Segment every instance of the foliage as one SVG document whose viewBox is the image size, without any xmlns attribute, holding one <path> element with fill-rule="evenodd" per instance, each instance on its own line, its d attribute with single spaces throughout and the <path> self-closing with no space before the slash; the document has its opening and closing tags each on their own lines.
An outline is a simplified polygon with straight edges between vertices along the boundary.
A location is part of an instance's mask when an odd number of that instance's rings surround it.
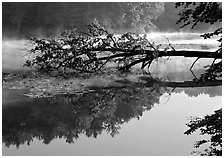
<svg viewBox="0 0 224 158">
<path fill-rule="evenodd" d="M 136 29 L 138 33 L 142 33 L 147 32 L 147 28 L 151 30 L 149 31 L 156 30 L 156 26 L 153 24 L 151 20 L 153 19 L 155 20 L 164 10 L 164 3 L 158 2 L 131 2 L 127 3 L 123 3 L 125 6 L 126 4 L 122 18 L 125 23 L 126 28 L 130 28 L 131 25 L 134 29 L 133 28 L 132 32 L 137 32 L 135 31 Z"/>
<path fill-rule="evenodd" d="M 196 142 L 195 144 L 195 148 L 199 148 L 202 145 L 206 143 L 210 143 L 211 144 L 210 148 L 199 154 L 201 155 L 214 156 L 221 156 L 222 154 L 222 109 L 218 109 L 220 110 L 215 111 L 215 113 L 210 115 L 207 115 L 203 118 L 192 118 L 190 122 L 186 125 L 190 128 L 184 133 L 188 135 L 189 135 L 196 131 L 196 130 L 200 130 L 200 134 L 203 135 L 210 135 L 211 137 L 211 139 L 210 140 L 206 140 L 204 139 Z"/>
<path fill-rule="evenodd" d="M 190 129 L 184 133 L 188 135 L 194 132 L 199 129 L 201 134 L 203 135 L 207 134 L 211 136 L 211 140 L 201 140 L 196 142 L 195 148 L 199 148 L 203 144 L 210 142 L 211 146 L 199 155 L 206 155 L 211 156 L 215 155 L 220 156 L 222 155 L 222 116 L 221 118 L 222 113 L 222 109 L 218 109 L 220 110 L 215 111 L 215 114 L 205 116 L 204 118 L 193 118 L 187 125 Z M 180 27 L 184 27 L 189 25 L 193 28 L 200 23 L 214 24 L 217 23 L 222 22 L 222 12 L 221 3 L 215 2 L 202 2 L 198 3 L 194 2 L 176 2 L 176 7 L 182 6 L 183 10 L 179 13 L 180 17 L 176 24 L 182 23 L 183 25 Z M 206 73 L 202 74 L 198 80 L 195 80 L 200 82 L 207 81 L 213 81 L 222 78 L 222 60 L 215 64 L 216 57 L 212 63 L 206 71 Z M 219 48 L 216 52 L 216 54 L 222 54 L 222 27 L 220 27 L 213 32 L 200 35 L 204 38 L 210 38 L 213 36 L 221 36 L 218 40 L 220 43 Z M 199 59 L 198 57 L 193 64 Z"/>
<path fill-rule="evenodd" d="M 221 3 L 217 2 L 178 2 L 177 4 L 176 2 L 176 7 L 182 7 L 182 9 L 179 14 L 180 16 L 179 21 L 178 19 L 177 24 L 182 24 L 181 28 L 190 25 L 192 29 L 197 25 L 200 23 L 206 23 L 211 25 L 222 22 L 222 12 Z M 220 78 L 222 75 L 222 66 L 221 61 L 218 63 L 214 64 L 214 63 L 216 59 L 215 57 L 214 60 L 210 67 L 207 69 L 206 73 L 201 75 L 199 80 L 212 80 Z M 222 54 L 222 27 L 220 24 L 220 27 L 210 33 L 206 33 L 202 35 L 201 36 L 206 39 L 208 38 L 212 38 L 214 36 L 219 36 L 218 42 L 220 42 L 219 48 L 216 52 L 216 54 Z M 199 58 L 193 63 L 194 64 Z M 218 75 L 215 74 L 219 73 L 218 74 Z"/>
<path fill-rule="evenodd" d="M 217 22 L 221 22 L 222 20 L 222 14 L 221 3 L 215 2 L 198 2 L 200 3 L 194 2 L 178 2 L 177 4 L 176 2 L 176 7 L 180 7 L 180 5 L 183 9 L 179 14 L 180 16 L 179 21 L 178 19 L 177 24 L 182 23 L 184 24 L 180 27 L 186 27 L 184 26 L 192 25 L 192 29 L 193 28 L 199 23 L 204 23 L 213 24 Z"/>
<path fill-rule="evenodd" d="M 219 62 L 214 64 L 214 63 L 208 68 L 204 74 L 201 74 L 200 78 L 198 79 L 201 81 L 209 81 L 207 80 L 211 81 L 220 80 L 222 77 L 222 61 Z"/>
<path fill-rule="evenodd" d="M 30 49 L 32 53 L 38 53 L 34 60 L 27 60 L 25 64 L 27 66 L 33 66 L 39 70 L 44 71 L 51 71 L 57 69 L 61 68 L 59 67 L 66 68 L 75 69 L 80 70 L 78 69 L 82 68 L 82 71 L 89 71 L 87 70 L 96 68 L 99 63 L 97 61 L 90 63 L 87 62 L 84 57 L 82 59 L 81 55 L 86 55 L 85 57 L 90 57 L 88 58 L 92 59 L 96 58 L 96 53 L 94 52 L 89 52 L 85 54 L 87 48 L 89 47 L 83 42 L 89 40 L 89 38 L 85 38 L 82 36 L 74 36 L 75 31 L 74 33 L 73 29 L 70 33 L 66 32 L 63 34 L 62 38 L 56 39 L 58 38 L 49 38 L 48 40 L 42 39 L 33 38 L 31 39 L 36 45 L 34 49 Z M 80 50 L 80 48 L 81 47 L 84 49 Z M 71 49 L 75 49 L 72 52 Z"/>
<path fill-rule="evenodd" d="M 129 32 L 119 36 L 110 33 L 100 26 L 96 19 L 91 25 L 88 25 L 88 33 L 79 33 L 75 30 L 68 30 L 64 32 L 61 36 L 57 38 L 51 37 L 47 39 L 43 39 L 33 38 L 31 40 L 34 48 L 30 50 L 30 54 L 34 55 L 34 58 L 26 61 L 25 66 L 30 66 L 36 68 L 37 70 L 44 71 L 48 72 L 61 69 L 65 70 L 73 70 L 81 72 L 95 72 L 100 70 L 109 62 L 115 62 L 119 68 L 128 70 L 133 66 L 139 63 L 142 63 L 142 68 L 151 64 L 152 60 L 158 57 L 159 53 L 159 49 L 161 45 L 156 46 L 147 39 L 146 35 L 142 36 Z M 173 49 L 169 44 L 164 50 Z"/>
</svg>

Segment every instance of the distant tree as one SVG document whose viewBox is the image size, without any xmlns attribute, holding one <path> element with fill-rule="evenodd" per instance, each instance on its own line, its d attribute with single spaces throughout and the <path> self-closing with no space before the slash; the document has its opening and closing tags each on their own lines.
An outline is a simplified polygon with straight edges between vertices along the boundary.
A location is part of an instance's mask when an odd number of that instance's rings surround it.
<svg viewBox="0 0 224 158">
<path fill-rule="evenodd" d="M 139 3 L 125 2 L 126 3 L 114 2 L 110 3 L 106 2 L 96 2 L 78 3 L 80 2 L 70 3 L 66 2 L 60 3 L 56 2 L 52 3 L 44 2 L 3 2 L 3 34 L 9 33 L 15 36 L 28 37 L 31 35 L 46 35 L 44 36 L 56 35 L 66 29 L 70 29 L 72 27 L 83 29 L 83 26 L 92 22 L 95 17 L 100 23 L 103 26 L 109 31 L 113 30 L 115 32 L 128 31 L 137 32 L 141 31 L 141 33 L 145 33 L 144 26 L 149 24 L 151 29 L 155 28 L 151 20 L 156 18 L 161 12 L 164 8 L 162 3 L 143 2 Z"/>
<path fill-rule="evenodd" d="M 148 26 L 148 30 L 153 31 L 157 30 L 156 24 L 155 26 L 152 21 L 153 19 L 155 20 L 164 10 L 164 3 L 154 2 L 130 2 L 128 3 L 122 3 L 123 5 L 124 11 L 122 14 L 122 18 L 124 22 L 126 28 L 132 28 L 131 32 L 141 33 L 145 33 Z"/>
</svg>

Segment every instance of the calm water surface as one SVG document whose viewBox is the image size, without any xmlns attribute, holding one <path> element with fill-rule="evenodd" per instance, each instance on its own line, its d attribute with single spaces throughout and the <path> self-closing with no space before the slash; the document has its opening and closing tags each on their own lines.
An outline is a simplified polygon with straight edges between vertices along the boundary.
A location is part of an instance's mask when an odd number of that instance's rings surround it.
<svg viewBox="0 0 224 158">
<path fill-rule="evenodd" d="M 194 150 L 193 145 L 197 139 L 203 138 L 198 133 L 188 136 L 183 134 L 187 129 L 186 124 L 192 115 L 201 117 L 207 114 L 210 114 L 221 107 L 221 86 L 208 88 L 178 88 L 169 95 L 169 88 L 159 87 L 153 90 L 150 88 L 134 88 L 112 89 L 107 90 L 103 89 L 99 89 L 82 95 L 59 96 L 53 99 L 31 99 L 22 95 L 22 90 L 15 90 L 3 89 L 3 107 L 2 111 L 3 115 L 3 155 L 150 155 L 189 155 Z"/>
</svg>

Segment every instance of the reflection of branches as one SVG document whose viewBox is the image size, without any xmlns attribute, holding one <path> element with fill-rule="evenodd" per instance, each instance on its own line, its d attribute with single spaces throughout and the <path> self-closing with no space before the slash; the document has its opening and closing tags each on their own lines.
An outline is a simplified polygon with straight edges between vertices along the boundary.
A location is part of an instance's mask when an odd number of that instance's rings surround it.
<svg viewBox="0 0 224 158">
<path fill-rule="evenodd" d="M 24 105 L 3 109 L 3 141 L 6 146 L 14 145 L 18 146 L 25 143 L 29 144 L 35 138 L 43 141 L 43 143 L 48 144 L 54 139 L 59 138 L 64 138 L 69 143 L 73 143 L 74 139 L 78 139 L 80 135 L 84 134 L 89 137 L 96 137 L 106 130 L 112 137 L 118 134 L 122 124 L 129 121 L 134 118 L 140 118 L 145 110 L 150 110 L 156 102 L 157 104 L 161 95 L 166 92 L 165 88 L 154 86 L 155 87 L 138 88 L 138 87 L 114 89 L 95 89 L 78 94 L 56 96 L 54 102 L 47 99 L 37 99 L 32 106 L 28 105 Z"/>
<path fill-rule="evenodd" d="M 193 67 L 196 62 L 199 58 L 199 56 L 193 63 L 190 68 L 190 71 L 194 77 L 194 81 L 198 81 L 196 82 L 203 81 L 212 81 L 219 80 L 222 76 L 222 61 L 219 62 L 215 64 L 215 61 L 218 59 L 214 58 L 214 59 L 209 67 L 206 71 L 206 73 L 201 74 L 200 78 L 197 78 L 197 77 L 192 70 Z"/>
<path fill-rule="evenodd" d="M 190 70 L 190 71 L 193 76 L 195 81 L 199 80 L 198 79 L 197 77 L 191 69 Z"/>
<path fill-rule="evenodd" d="M 176 88 L 177 87 L 173 87 L 168 93 L 167 91 L 168 95 L 168 98 L 166 102 L 163 104 L 166 104 L 169 100 L 171 96 L 171 95 Z"/>
<path fill-rule="evenodd" d="M 14 145 L 18 146 L 25 143 L 29 144 L 34 138 L 41 140 L 46 144 L 50 143 L 53 139 L 60 138 L 64 138 L 69 143 L 73 143 L 74 139 L 78 139 L 80 135 L 84 134 L 89 137 L 96 137 L 104 131 L 106 131 L 112 136 L 118 134 L 122 124 L 129 121 L 134 118 L 138 119 L 142 116 L 143 112 L 152 108 L 155 103 L 159 103 L 161 96 L 165 93 L 171 93 L 177 87 L 193 87 L 216 86 L 221 84 L 221 82 L 210 82 L 196 83 L 192 81 L 180 82 L 164 82 L 143 76 L 138 78 L 145 81 L 142 83 L 128 82 L 124 81 L 124 86 L 118 87 L 114 86 L 108 87 L 88 87 L 89 90 L 78 93 L 55 96 L 52 103 L 52 98 L 48 100 L 43 98 L 41 99 L 36 99 L 33 106 L 24 105 L 13 107 L 14 106 L 3 109 L 3 141 L 7 146 Z M 166 87 L 174 87 L 171 89 Z"/>
<path fill-rule="evenodd" d="M 198 57 L 193 63 L 190 68 L 191 71 L 194 65 L 197 61 L 197 60 L 201 59 Z"/>
<path fill-rule="evenodd" d="M 173 82 L 167 81 L 169 82 L 163 81 L 158 81 L 154 80 L 152 83 L 152 80 L 148 77 L 143 76 L 139 77 L 139 79 L 144 81 L 147 83 L 142 84 L 138 84 L 144 87 L 152 87 L 155 83 L 160 87 L 165 87 L 182 88 L 199 87 L 205 87 L 218 86 L 222 85 L 222 81 L 221 80 L 209 81 L 208 80 L 203 82 L 188 81 L 180 82 Z"/>
</svg>

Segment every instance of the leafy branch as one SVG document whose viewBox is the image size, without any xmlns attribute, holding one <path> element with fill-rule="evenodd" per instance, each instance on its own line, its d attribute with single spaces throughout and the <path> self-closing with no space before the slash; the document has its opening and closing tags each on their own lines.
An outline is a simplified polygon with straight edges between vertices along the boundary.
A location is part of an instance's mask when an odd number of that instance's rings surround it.
<svg viewBox="0 0 224 158">
<path fill-rule="evenodd" d="M 118 68 L 124 70 L 128 70 L 135 65 L 140 63 L 142 64 L 141 68 L 149 67 L 154 59 L 164 56 L 180 56 L 191 57 L 198 56 L 196 57 L 215 58 L 221 58 L 221 54 L 218 55 L 213 52 L 184 51 L 176 51 L 170 44 L 163 49 L 161 49 L 161 45 L 156 45 L 150 42 L 146 37 L 146 35 L 142 36 L 129 32 L 119 36 L 114 34 L 110 33 L 101 26 L 96 21 L 88 26 L 88 33 L 80 33 L 75 29 L 67 30 L 59 37 L 52 37 L 45 39 L 31 38 L 31 43 L 33 44 L 33 48 L 28 51 L 34 57 L 26 61 L 24 65 L 29 67 L 33 67 L 40 71 L 49 72 L 57 70 L 67 71 L 90 72 L 96 72 L 101 70 L 105 67 L 108 62 L 114 62 Z"/>
<path fill-rule="evenodd" d="M 211 139 L 210 140 L 206 140 L 204 139 L 196 142 L 195 144 L 195 148 L 199 148 L 202 145 L 206 143 L 211 143 L 211 147 L 208 149 L 206 149 L 203 153 L 199 153 L 202 155 L 213 156 L 211 155 L 221 156 L 222 154 L 222 109 L 218 109 L 220 110 L 215 111 L 215 113 L 210 115 L 207 115 L 203 118 L 192 118 L 190 122 L 186 125 L 190 128 L 183 134 L 189 135 L 196 131 L 196 130 L 200 130 L 200 134 L 203 135 L 211 135 Z"/>
</svg>

